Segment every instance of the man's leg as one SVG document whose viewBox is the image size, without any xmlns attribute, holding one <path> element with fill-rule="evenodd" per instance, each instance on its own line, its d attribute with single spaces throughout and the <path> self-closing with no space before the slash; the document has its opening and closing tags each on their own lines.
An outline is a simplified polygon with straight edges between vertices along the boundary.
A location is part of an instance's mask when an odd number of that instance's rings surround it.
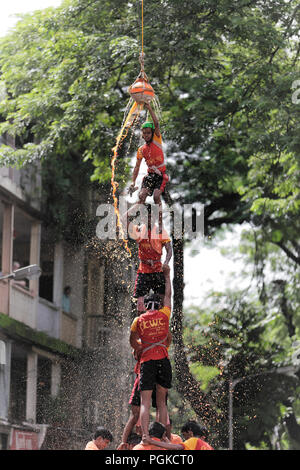
<svg viewBox="0 0 300 470">
<path fill-rule="evenodd" d="M 138 406 L 132 405 L 130 415 L 128 420 L 124 428 L 122 436 L 122 444 L 128 443 L 127 442 L 127 440 L 129 435 L 138 421 L 140 412 L 140 406 Z M 119 449 L 117 450 L 121 450 L 123 449 Z"/>
<path fill-rule="evenodd" d="M 149 285 L 149 290 L 152 289 L 154 293 L 159 295 L 161 299 L 162 304 L 163 304 L 165 292 L 165 281 L 164 274 L 161 272 L 157 273 L 152 273 L 152 276 L 150 280 L 151 282 Z"/>
<path fill-rule="evenodd" d="M 142 432 L 142 439 L 149 436 L 149 418 L 151 402 L 152 390 L 145 390 L 141 391 L 141 403 L 140 416 Z"/>
<path fill-rule="evenodd" d="M 162 206 L 160 194 L 161 194 L 159 189 L 156 188 L 154 191 L 153 196 L 154 202 L 157 206 L 158 204 L 158 220 L 159 234 L 163 233 L 162 232 Z"/>
<path fill-rule="evenodd" d="M 146 199 L 149 194 L 149 192 L 147 188 L 143 187 L 140 192 L 139 195 L 139 199 L 138 203 L 143 204 L 144 204 Z"/>
<path fill-rule="evenodd" d="M 168 422 L 168 411 L 166 401 L 166 397 L 168 390 L 168 389 L 161 386 L 161 385 L 157 384 L 156 387 L 156 395 L 157 411 L 158 421 L 166 426 L 167 426 Z"/>
<path fill-rule="evenodd" d="M 139 315 L 146 311 L 145 309 L 144 302 L 144 297 L 148 291 L 149 290 L 147 286 L 148 286 L 147 277 L 144 273 L 137 273 L 135 284 L 134 293 L 134 297 L 137 298 L 137 311 L 138 315 Z"/>
</svg>

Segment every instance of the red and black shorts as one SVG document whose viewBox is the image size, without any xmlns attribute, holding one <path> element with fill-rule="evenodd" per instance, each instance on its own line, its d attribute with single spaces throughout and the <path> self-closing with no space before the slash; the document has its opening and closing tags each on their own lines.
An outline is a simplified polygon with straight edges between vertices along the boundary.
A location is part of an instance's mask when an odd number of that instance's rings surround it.
<svg viewBox="0 0 300 470">
<path fill-rule="evenodd" d="M 140 399 L 139 380 L 139 376 L 136 376 L 136 377 L 131 394 L 129 401 L 129 404 L 133 406 L 140 406 Z"/>
<path fill-rule="evenodd" d="M 141 402 L 140 395 L 140 391 L 139 384 L 140 386 L 139 376 L 137 376 L 135 380 L 129 402 L 130 405 L 140 407 Z M 155 408 L 157 407 L 156 402 L 156 388 L 154 387 L 152 395 L 152 407 Z M 167 405 L 168 396 L 168 392 L 166 395 L 166 403 Z"/>
<path fill-rule="evenodd" d="M 137 273 L 135 284 L 134 292 L 133 296 L 136 298 L 143 297 L 148 294 L 151 289 L 156 294 L 165 295 L 165 278 L 163 272 L 158 272 L 156 273 Z"/>
<path fill-rule="evenodd" d="M 166 357 L 158 360 L 150 360 L 142 363 L 140 371 L 140 390 L 154 390 L 156 385 L 157 384 L 165 388 L 170 389 L 172 386 L 172 370 L 170 360 Z"/>
</svg>

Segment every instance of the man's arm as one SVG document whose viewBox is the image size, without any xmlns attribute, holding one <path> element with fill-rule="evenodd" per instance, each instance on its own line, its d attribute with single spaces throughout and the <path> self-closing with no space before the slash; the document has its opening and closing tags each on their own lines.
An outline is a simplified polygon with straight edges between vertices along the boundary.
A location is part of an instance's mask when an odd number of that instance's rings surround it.
<svg viewBox="0 0 300 470">
<path fill-rule="evenodd" d="M 155 113 L 150 104 L 151 103 L 145 103 L 145 107 L 149 112 L 153 121 L 155 128 L 155 134 L 158 136 L 156 137 L 160 137 L 160 133 L 159 122 L 157 117 Z"/>
<path fill-rule="evenodd" d="M 128 230 L 129 223 L 130 223 L 128 219 L 132 214 L 136 215 L 139 209 L 140 204 L 138 203 L 136 203 L 127 211 L 123 214 L 122 213 L 121 218 L 122 224 L 126 225 Z"/>
<path fill-rule="evenodd" d="M 166 341 L 166 345 L 168 349 L 171 344 L 172 340 L 172 335 L 169 329 L 168 334 L 168 336 Z"/>
<path fill-rule="evenodd" d="M 165 278 L 165 288 L 164 303 L 164 307 L 168 307 L 171 308 L 171 299 L 172 293 L 170 277 L 170 268 L 168 265 L 164 264 L 163 267 L 163 271 Z"/>
<path fill-rule="evenodd" d="M 171 242 L 167 242 L 164 246 L 166 250 L 167 254 L 166 252 L 166 257 L 164 263 L 164 265 L 168 265 L 169 262 L 172 257 L 172 246 Z"/>
<path fill-rule="evenodd" d="M 154 445 L 162 448 L 168 450 L 184 450 L 184 445 L 182 444 L 173 444 L 166 438 L 167 439 L 163 441 L 159 441 L 153 440 L 150 438 L 146 438 L 147 444 Z"/>
<path fill-rule="evenodd" d="M 128 192 L 129 190 L 130 195 L 132 195 L 132 193 L 139 188 L 135 186 L 135 182 L 139 173 L 141 163 L 142 159 L 137 158 L 135 167 L 133 171 L 132 180 L 132 182 L 130 186 Z"/>
<path fill-rule="evenodd" d="M 135 185 L 135 182 L 139 173 L 141 163 L 142 159 L 137 159 L 136 162 L 135 169 L 134 167 L 132 178 L 132 185 Z"/>
<path fill-rule="evenodd" d="M 143 350 L 141 342 L 139 340 L 139 335 L 137 331 L 132 331 L 131 329 L 130 335 L 130 339 L 129 339 L 131 347 L 138 353 Z"/>
</svg>

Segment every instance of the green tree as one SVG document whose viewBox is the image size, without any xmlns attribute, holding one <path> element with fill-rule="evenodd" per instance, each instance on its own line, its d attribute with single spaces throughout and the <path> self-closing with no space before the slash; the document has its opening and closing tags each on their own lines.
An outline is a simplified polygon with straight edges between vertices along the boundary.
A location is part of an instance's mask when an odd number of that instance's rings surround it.
<svg viewBox="0 0 300 470">
<path fill-rule="evenodd" d="M 222 295 L 221 299 L 215 297 L 210 310 L 195 309 L 186 316 L 185 327 L 185 343 L 189 360 L 194 365 L 193 370 L 200 381 L 207 377 L 206 394 L 217 410 L 217 419 L 210 422 L 210 430 L 215 439 L 216 448 L 228 448 L 229 394 L 229 382 L 233 381 L 235 385 L 233 393 L 233 409 L 234 449 L 245 449 L 249 446 L 268 449 L 276 448 L 273 443 L 274 429 L 279 423 L 284 421 L 288 408 L 287 397 L 297 397 L 299 382 L 299 370 L 298 377 L 285 365 L 290 352 L 288 341 L 283 346 L 278 337 L 274 336 L 274 327 L 266 329 L 265 324 L 270 321 L 263 305 L 245 298 L 245 293 L 239 293 Z"/>
<path fill-rule="evenodd" d="M 171 176 L 169 202 L 185 203 L 197 201 L 205 204 L 205 220 L 206 234 L 212 235 L 225 224 L 249 221 L 263 232 L 265 241 L 275 244 L 297 264 L 299 259 L 298 226 L 299 194 L 298 125 L 300 108 L 292 102 L 293 83 L 299 78 L 299 6 L 297 1 L 197 0 L 148 0 L 144 19 L 144 38 L 147 73 L 159 97 L 163 112 L 162 126 L 168 146 L 167 150 L 168 170 Z M 66 165 L 54 185 L 62 193 L 73 156 L 91 164 L 93 168 L 92 181 L 103 184 L 109 183 L 111 150 L 122 121 L 124 107 L 128 99 L 127 87 L 136 78 L 138 58 L 141 47 L 140 11 L 135 4 L 122 0 L 76 0 L 63 2 L 62 7 L 24 16 L 14 31 L 0 42 L 1 81 L 8 93 L 0 106 L 1 121 L 0 132 L 17 137 L 17 150 L 2 146 L 0 156 L 3 165 L 23 164 L 39 157 L 49 165 L 66 156 Z M 180 390 L 198 412 L 214 413 L 214 408 L 190 370 L 183 343 L 183 240 L 174 241 L 175 266 L 173 326 L 177 376 Z M 128 175 L 128 149 L 124 148 L 118 161 L 117 181 L 124 185 Z"/>
</svg>

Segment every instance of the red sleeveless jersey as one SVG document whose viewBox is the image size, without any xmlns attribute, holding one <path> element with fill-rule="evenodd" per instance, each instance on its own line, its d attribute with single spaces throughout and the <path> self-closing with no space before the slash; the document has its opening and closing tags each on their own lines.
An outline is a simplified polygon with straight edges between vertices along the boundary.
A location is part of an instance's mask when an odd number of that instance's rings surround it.
<svg viewBox="0 0 300 470">
<path fill-rule="evenodd" d="M 169 329 L 169 320 L 171 312 L 170 307 L 164 307 L 159 310 L 149 311 L 135 318 L 130 329 L 133 331 L 137 331 L 141 340 L 144 349 L 148 348 L 152 344 L 160 342 L 166 343 L 166 339 Z M 167 348 L 159 345 L 157 345 L 142 353 L 140 362 L 142 363 L 151 360 L 158 360 L 169 356 Z"/>
<path fill-rule="evenodd" d="M 137 159 L 141 159 L 144 158 L 148 167 L 148 172 L 150 173 L 156 171 L 150 167 L 157 167 L 162 174 L 166 172 L 166 167 L 164 164 L 164 156 L 162 146 L 162 137 L 158 137 L 154 134 L 152 142 L 149 144 L 145 144 L 138 149 L 137 155 Z"/>
</svg>

